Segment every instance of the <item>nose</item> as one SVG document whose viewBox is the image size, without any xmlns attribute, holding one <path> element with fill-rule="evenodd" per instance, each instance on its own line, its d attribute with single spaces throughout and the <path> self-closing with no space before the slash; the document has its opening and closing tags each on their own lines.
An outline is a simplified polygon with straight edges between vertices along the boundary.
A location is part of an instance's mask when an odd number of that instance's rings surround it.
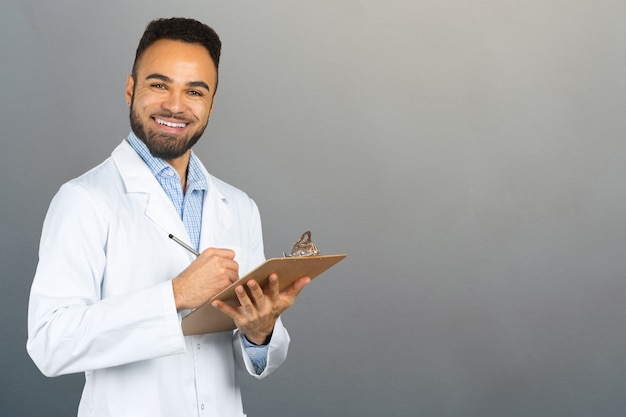
<svg viewBox="0 0 626 417">
<path fill-rule="evenodd" d="M 181 113 L 185 110 L 186 104 L 185 106 L 184 96 L 182 93 L 174 91 L 170 91 L 166 99 L 162 103 L 162 107 L 167 110 L 173 113 Z"/>
</svg>

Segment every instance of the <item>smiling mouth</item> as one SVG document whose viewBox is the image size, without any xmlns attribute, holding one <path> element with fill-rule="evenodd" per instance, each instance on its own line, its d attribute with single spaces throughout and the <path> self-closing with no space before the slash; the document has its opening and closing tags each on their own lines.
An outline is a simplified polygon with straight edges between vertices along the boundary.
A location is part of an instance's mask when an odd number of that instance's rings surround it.
<svg viewBox="0 0 626 417">
<path fill-rule="evenodd" d="M 154 118 L 155 122 L 158 124 L 172 128 L 184 128 L 189 124 L 187 123 L 182 122 L 174 123 L 176 122 L 171 122 L 158 118 Z"/>
</svg>

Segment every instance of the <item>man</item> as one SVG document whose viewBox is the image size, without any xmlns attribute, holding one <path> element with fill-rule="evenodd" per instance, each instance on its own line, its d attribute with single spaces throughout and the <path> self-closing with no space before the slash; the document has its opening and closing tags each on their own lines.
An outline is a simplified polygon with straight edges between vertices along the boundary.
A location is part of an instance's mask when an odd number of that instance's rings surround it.
<svg viewBox="0 0 626 417">
<path fill-rule="evenodd" d="M 101 165 L 62 186 L 51 204 L 43 226 L 38 265 L 30 296 L 28 352 L 44 374 L 50 376 L 84 371 L 86 380 L 78 412 L 78 416 L 164 416 L 243 416 L 235 364 L 257 378 L 266 377 L 284 361 L 290 339 L 278 316 L 291 305 L 310 279 L 305 276 L 280 293 L 275 275 L 265 290 L 252 280 L 247 291 L 238 286 L 239 308 L 216 301 L 214 306 L 234 319 L 236 331 L 183 337 L 180 322 L 184 316 L 264 260 L 260 219 L 256 204 L 241 191 L 208 174 L 191 149 L 203 133 L 212 110 L 218 81 L 218 68 L 221 44 L 217 35 L 210 27 L 191 19 L 174 18 L 150 22 L 138 46 L 132 73 L 127 80 L 126 97 L 130 110 L 131 133 Z M 171 239 L 170 233 L 202 252 L 197 258 Z"/>
</svg>

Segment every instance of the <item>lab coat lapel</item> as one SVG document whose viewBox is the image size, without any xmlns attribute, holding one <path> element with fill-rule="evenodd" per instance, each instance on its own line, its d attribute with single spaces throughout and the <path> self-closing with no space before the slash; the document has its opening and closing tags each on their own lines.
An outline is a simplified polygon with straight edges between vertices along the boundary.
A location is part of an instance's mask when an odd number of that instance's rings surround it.
<svg viewBox="0 0 626 417">
<path fill-rule="evenodd" d="M 145 215 L 164 231 L 166 235 L 171 233 L 183 240 L 189 242 L 190 240 L 183 223 L 173 205 L 156 179 L 146 164 L 125 139 L 114 151 L 112 156 L 124 184 L 128 193 L 138 193 L 145 194 Z"/>
<path fill-rule="evenodd" d="M 229 205 L 229 201 L 227 196 L 206 169 L 202 166 L 203 171 L 207 179 L 208 189 L 205 195 L 202 218 L 202 229 L 200 246 L 202 250 L 208 247 L 222 247 L 222 242 L 224 242 L 226 234 L 230 232 L 233 220 L 233 215 Z"/>
</svg>

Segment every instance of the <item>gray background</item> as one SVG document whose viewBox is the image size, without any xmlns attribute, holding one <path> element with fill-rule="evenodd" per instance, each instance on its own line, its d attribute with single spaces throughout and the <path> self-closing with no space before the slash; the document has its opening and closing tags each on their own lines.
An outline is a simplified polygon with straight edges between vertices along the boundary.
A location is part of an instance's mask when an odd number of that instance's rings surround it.
<svg viewBox="0 0 626 417">
<path fill-rule="evenodd" d="M 27 297 L 34 270 L 41 224 L 49 202 L 60 185 L 102 161 L 129 131 L 123 91 L 137 42 L 149 19 L 164 16 L 190 16 L 211 24 L 224 41 L 220 88 L 211 124 L 196 150 L 212 173 L 247 191 L 258 202 L 263 216 L 267 256 L 277 256 L 308 228 L 324 253 L 348 252 L 348 259 L 315 281 L 283 318 L 294 339 L 288 360 L 276 374 L 262 382 L 245 381 L 244 403 L 249 416 L 626 416 L 626 189 L 625 102 L 626 84 L 626 3 L 622 0 L 378 0 L 154 1 L 2 0 L 0 19 L 1 233 L 0 280 L 0 414 L 8 416 L 74 416 L 82 384 L 82 375 L 45 379 L 25 355 Z"/>
</svg>

